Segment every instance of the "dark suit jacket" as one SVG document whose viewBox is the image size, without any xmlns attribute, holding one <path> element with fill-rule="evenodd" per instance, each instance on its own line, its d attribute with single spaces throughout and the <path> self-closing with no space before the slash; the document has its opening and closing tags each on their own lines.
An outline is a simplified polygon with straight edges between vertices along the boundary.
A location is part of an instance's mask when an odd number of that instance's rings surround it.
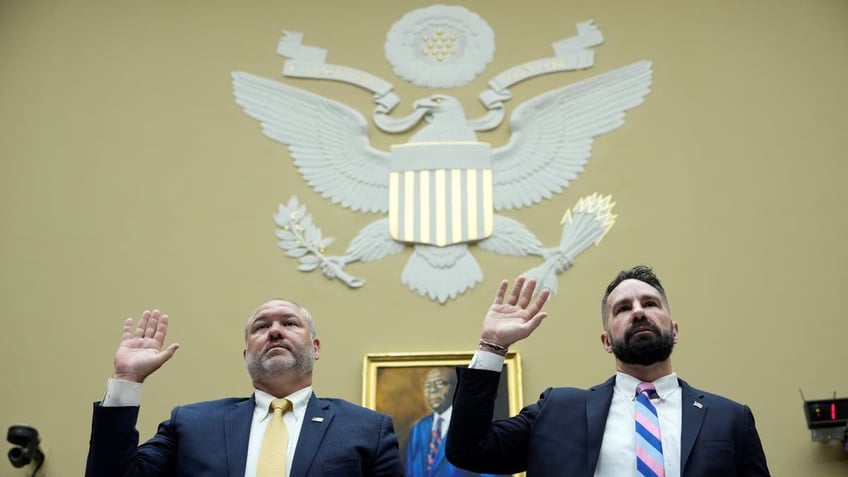
<svg viewBox="0 0 848 477">
<path fill-rule="evenodd" d="M 168 420 L 160 424 L 157 435 L 138 447 L 139 435 L 135 428 L 139 407 L 103 407 L 95 402 L 90 444 L 85 477 L 166 477 L 170 476 L 201 477 L 243 477 L 245 469 L 249 436 L 255 400 L 251 397 L 225 399 L 176 407 Z M 308 403 L 295 454 L 291 466 L 291 477 L 368 476 L 402 477 L 404 473 L 392 421 L 390 417 L 338 399 L 319 399 L 313 394 Z"/>
<path fill-rule="evenodd" d="M 505 473 L 527 472 L 528 477 L 581 476 L 592 477 L 598 460 L 606 421 L 613 394 L 615 377 L 587 390 L 572 388 L 550 388 L 543 392 L 537 403 L 525 407 L 516 417 L 492 422 L 494 401 L 499 381 L 499 372 L 458 368 L 459 381 L 455 395 L 452 421 L 448 431 L 446 449 L 448 459 L 457 466 L 478 472 Z M 750 408 L 717 395 L 698 390 L 679 379 L 682 390 L 681 475 L 685 477 L 769 476 L 766 460 Z"/>
</svg>

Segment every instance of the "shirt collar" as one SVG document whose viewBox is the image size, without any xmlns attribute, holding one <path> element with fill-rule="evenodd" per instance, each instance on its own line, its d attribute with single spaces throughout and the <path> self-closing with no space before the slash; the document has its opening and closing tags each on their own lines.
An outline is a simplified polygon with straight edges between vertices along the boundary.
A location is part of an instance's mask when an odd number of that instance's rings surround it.
<svg viewBox="0 0 848 477">
<path fill-rule="evenodd" d="M 444 421 L 446 423 L 450 422 L 452 414 L 452 406 L 449 406 L 444 412 L 440 414 L 434 411 L 434 418 L 436 419 L 440 416 Z"/>
<path fill-rule="evenodd" d="M 292 403 L 292 413 L 297 417 L 304 415 L 307 404 L 312 394 L 312 387 L 308 386 L 284 397 Z M 256 388 L 254 391 L 255 405 L 255 413 L 262 415 L 262 420 L 270 414 L 270 406 L 271 402 L 278 398 Z"/>
<path fill-rule="evenodd" d="M 673 372 L 654 381 L 653 381 L 658 397 L 662 400 L 666 399 L 673 393 L 680 388 L 678 378 L 676 373 Z M 635 399 L 635 391 L 638 384 L 642 382 L 638 379 L 622 372 L 616 372 L 615 388 L 620 392 Z"/>
</svg>

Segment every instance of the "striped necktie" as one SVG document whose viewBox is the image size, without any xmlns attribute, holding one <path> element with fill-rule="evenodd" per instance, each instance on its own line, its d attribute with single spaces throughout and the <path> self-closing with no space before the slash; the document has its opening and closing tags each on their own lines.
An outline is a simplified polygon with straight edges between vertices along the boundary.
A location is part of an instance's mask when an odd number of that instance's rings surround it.
<svg viewBox="0 0 848 477">
<path fill-rule="evenodd" d="M 267 425 L 263 438 L 257 465 L 256 477 L 285 477 L 288 445 L 288 432 L 282 415 L 291 409 L 291 402 L 285 399 L 277 399 L 271 402 L 270 409 L 273 413 Z"/>
<path fill-rule="evenodd" d="M 649 477 L 664 477 L 664 464 L 661 437 L 657 412 L 650 398 L 656 395 L 655 387 L 652 383 L 643 382 L 638 385 L 636 391 L 635 421 L 636 437 L 636 464 L 638 475 Z"/>
<path fill-rule="evenodd" d="M 427 459 L 427 471 L 429 472 L 432 468 L 441 445 L 441 440 L 443 417 L 438 416 L 434 427 L 431 433 L 431 437 L 428 450 Z"/>
</svg>

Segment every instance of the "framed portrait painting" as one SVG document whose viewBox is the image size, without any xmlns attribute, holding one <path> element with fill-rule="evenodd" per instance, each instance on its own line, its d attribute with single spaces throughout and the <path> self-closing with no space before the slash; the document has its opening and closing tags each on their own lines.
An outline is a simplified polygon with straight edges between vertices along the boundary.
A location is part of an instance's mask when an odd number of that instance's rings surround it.
<svg viewBox="0 0 848 477">
<path fill-rule="evenodd" d="M 475 474 L 456 469 L 444 458 L 444 442 L 440 436 L 446 435 L 456 381 L 455 367 L 468 365 L 474 352 L 422 353 L 395 353 L 367 354 L 364 359 L 363 370 L 363 406 L 392 416 L 408 477 L 491 477 L 491 474 Z M 516 415 L 523 406 L 523 395 L 519 354 L 513 350 L 506 355 L 495 405 L 495 419 Z"/>
</svg>

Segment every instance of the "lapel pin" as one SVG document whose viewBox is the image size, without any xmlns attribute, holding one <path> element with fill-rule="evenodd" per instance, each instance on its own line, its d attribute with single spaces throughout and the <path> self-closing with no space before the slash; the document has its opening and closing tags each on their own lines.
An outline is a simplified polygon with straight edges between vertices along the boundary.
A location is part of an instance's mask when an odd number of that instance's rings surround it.
<svg viewBox="0 0 848 477">
<path fill-rule="evenodd" d="M 322 417 L 312 417 L 311 421 L 320 423 L 324 421 L 324 418 Z"/>
<path fill-rule="evenodd" d="M 700 409 L 704 406 L 699 402 L 694 400 L 693 405 L 696 407 Z"/>
</svg>

